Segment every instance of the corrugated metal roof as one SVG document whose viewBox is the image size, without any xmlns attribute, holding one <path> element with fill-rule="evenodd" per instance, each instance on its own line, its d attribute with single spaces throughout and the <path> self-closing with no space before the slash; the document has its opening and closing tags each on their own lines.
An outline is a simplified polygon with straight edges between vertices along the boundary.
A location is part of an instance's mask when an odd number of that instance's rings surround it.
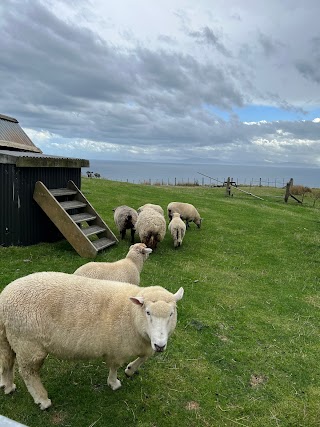
<svg viewBox="0 0 320 427">
<path fill-rule="evenodd" d="M 5 150 L 0 150 L 0 164 L 13 164 L 19 167 L 61 167 L 74 168 L 89 167 L 90 164 L 88 160 L 84 159 L 64 157 L 62 156 L 46 155 L 42 153 L 37 153 L 17 151 Z"/>
<path fill-rule="evenodd" d="M 0 148 L 10 148 L 32 152 L 39 153 L 43 153 L 40 149 L 35 146 L 31 140 L 23 130 L 16 119 L 11 117 L 0 114 Z"/>
</svg>

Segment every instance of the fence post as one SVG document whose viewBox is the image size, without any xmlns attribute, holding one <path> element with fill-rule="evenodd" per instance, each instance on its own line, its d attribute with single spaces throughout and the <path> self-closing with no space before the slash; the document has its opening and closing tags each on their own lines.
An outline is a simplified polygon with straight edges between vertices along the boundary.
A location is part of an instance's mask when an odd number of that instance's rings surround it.
<svg viewBox="0 0 320 427">
<path fill-rule="evenodd" d="M 227 178 L 226 189 L 226 196 L 230 196 L 231 191 L 230 178 L 230 177 Z"/>
<path fill-rule="evenodd" d="M 175 180 L 175 184 L 174 184 L 176 187 L 176 177 Z"/>
<path fill-rule="evenodd" d="M 285 197 L 284 199 L 287 204 L 288 199 L 290 195 L 290 191 L 291 187 L 293 184 L 293 178 L 291 178 L 289 182 L 286 184 L 286 188 Z"/>
</svg>

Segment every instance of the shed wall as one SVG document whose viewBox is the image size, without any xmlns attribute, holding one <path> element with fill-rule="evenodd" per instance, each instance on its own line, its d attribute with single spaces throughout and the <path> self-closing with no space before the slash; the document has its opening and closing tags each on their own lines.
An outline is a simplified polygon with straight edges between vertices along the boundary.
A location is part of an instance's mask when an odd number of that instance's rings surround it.
<svg viewBox="0 0 320 427">
<path fill-rule="evenodd" d="M 0 164 L 0 174 L 1 178 L 0 187 L 0 203 L 2 206 L 3 215 L 0 216 L 0 245 L 7 246 L 13 245 L 18 246 L 23 246 L 35 244 L 41 242 L 51 242 L 59 240 L 63 238 L 60 232 L 33 199 L 34 186 L 37 181 L 42 181 L 49 189 L 66 187 L 68 181 L 73 180 L 78 187 L 81 187 L 81 168 L 64 168 L 54 167 L 50 168 L 42 167 L 17 167 L 11 164 Z"/>
</svg>

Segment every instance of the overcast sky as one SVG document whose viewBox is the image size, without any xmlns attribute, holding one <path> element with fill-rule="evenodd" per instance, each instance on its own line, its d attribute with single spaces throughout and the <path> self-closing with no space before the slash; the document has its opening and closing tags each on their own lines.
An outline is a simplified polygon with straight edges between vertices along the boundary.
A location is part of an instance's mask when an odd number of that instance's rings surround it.
<svg viewBox="0 0 320 427">
<path fill-rule="evenodd" d="M 15 117 L 32 140 L 44 153 L 90 159 L 255 164 L 279 164 L 310 166 L 320 166 L 320 0 L 117 0 L 6 0 L 0 2 L 0 113 Z"/>
</svg>

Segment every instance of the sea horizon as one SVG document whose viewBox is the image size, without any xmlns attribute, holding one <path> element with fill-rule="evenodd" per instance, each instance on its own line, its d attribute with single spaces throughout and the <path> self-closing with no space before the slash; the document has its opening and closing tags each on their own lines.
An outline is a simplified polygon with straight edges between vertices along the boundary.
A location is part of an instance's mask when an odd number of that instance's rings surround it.
<svg viewBox="0 0 320 427">
<path fill-rule="evenodd" d="M 160 162 L 108 160 L 89 159 L 90 165 L 88 168 L 82 168 L 82 173 L 85 177 L 88 171 L 98 174 L 105 179 L 139 184 L 143 183 L 168 185 L 192 183 L 196 183 L 200 185 L 220 185 L 229 177 L 238 184 L 247 185 L 258 185 L 279 187 L 283 186 L 292 178 L 295 185 L 302 185 L 313 188 L 320 188 L 320 173 L 319 168 L 295 165 L 243 165 L 214 163 L 187 163 L 187 164 L 168 162 L 164 163 Z"/>
</svg>

